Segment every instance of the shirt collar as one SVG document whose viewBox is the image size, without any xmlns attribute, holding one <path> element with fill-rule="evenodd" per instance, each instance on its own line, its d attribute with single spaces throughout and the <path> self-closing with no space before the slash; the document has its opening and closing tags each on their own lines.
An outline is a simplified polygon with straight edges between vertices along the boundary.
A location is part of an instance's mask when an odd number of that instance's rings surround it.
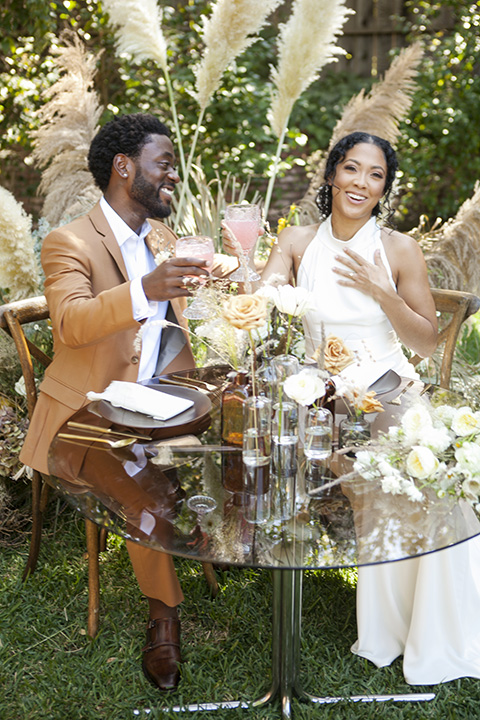
<svg viewBox="0 0 480 720">
<path fill-rule="evenodd" d="M 109 204 L 103 195 L 100 200 L 100 206 L 109 224 L 120 247 L 129 239 L 133 237 L 137 239 L 143 240 L 151 230 L 152 228 L 148 220 L 145 220 L 139 233 L 135 233 L 120 216 Z"/>
</svg>

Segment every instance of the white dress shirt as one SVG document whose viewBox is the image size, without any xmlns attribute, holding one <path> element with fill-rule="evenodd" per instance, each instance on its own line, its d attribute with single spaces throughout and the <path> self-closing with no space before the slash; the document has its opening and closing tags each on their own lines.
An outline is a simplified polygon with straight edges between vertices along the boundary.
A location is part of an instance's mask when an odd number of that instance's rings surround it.
<svg viewBox="0 0 480 720">
<path fill-rule="evenodd" d="M 129 280 L 131 281 L 130 288 L 133 316 L 136 321 L 146 320 L 143 326 L 142 337 L 142 347 L 139 366 L 138 380 L 150 379 L 154 374 L 158 358 L 162 330 L 160 326 L 151 323 L 165 319 L 169 301 L 149 301 L 145 295 L 142 284 L 142 277 L 155 269 L 156 263 L 144 240 L 152 228 L 149 223 L 145 221 L 139 234 L 135 233 L 106 201 L 103 196 L 100 201 L 100 205 L 119 245 L 125 264 Z"/>
</svg>

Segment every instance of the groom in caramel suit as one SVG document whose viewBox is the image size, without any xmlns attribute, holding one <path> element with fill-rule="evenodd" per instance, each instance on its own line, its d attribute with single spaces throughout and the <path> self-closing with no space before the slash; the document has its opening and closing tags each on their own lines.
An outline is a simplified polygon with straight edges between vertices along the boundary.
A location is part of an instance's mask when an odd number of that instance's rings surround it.
<svg viewBox="0 0 480 720">
<path fill-rule="evenodd" d="M 197 258 L 169 258 L 157 266 L 153 254 L 162 249 L 174 250 L 176 235 L 160 221 L 170 215 L 172 195 L 179 180 L 169 129 L 153 116 L 139 113 L 120 117 L 106 124 L 93 139 L 88 155 L 89 169 L 104 195 L 89 213 L 51 232 L 44 240 L 41 259 L 45 274 L 45 293 L 51 317 L 54 340 L 54 358 L 41 385 L 38 401 L 21 455 L 22 462 L 48 475 L 47 456 L 49 445 L 61 425 L 87 402 L 87 391 L 102 392 L 112 380 L 133 381 L 147 379 L 157 374 L 193 368 L 194 362 L 187 334 L 176 328 L 161 329 L 159 320 L 167 319 L 185 326 L 182 314 L 189 293 L 185 283 L 186 276 L 205 276 L 205 261 Z M 177 606 L 183 598 L 171 556 L 128 542 L 127 546 L 139 585 L 149 602 L 150 616 L 142 665 L 147 678 L 161 689 L 170 689 L 178 685 L 180 654 Z M 135 337 L 143 325 L 141 352 L 133 350 Z"/>
</svg>

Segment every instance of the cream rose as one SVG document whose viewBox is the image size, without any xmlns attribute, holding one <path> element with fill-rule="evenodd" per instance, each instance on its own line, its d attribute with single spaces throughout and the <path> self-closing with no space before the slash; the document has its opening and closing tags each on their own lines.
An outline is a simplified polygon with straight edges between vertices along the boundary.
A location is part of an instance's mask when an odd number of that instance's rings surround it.
<svg viewBox="0 0 480 720">
<path fill-rule="evenodd" d="M 276 287 L 276 294 L 273 299 L 277 308 L 280 312 L 291 316 L 300 317 L 306 313 L 313 306 L 311 293 L 305 288 L 301 287 L 296 287 L 287 284 Z"/>
<path fill-rule="evenodd" d="M 323 381 L 316 373 L 306 369 L 294 375 L 287 377 L 283 386 L 285 392 L 289 397 L 303 406 L 310 405 L 325 394 L 325 385 Z"/>
<path fill-rule="evenodd" d="M 455 458 L 462 469 L 465 469 L 475 474 L 480 468 L 480 447 L 477 443 L 465 442 L 455 451 Z"/>
<path fill-rule="evenodd" d="M 407 457 L 406 462 L 406 468 L 409 475 L 421 480 L 431 477 L 435 473 L 440 463 L 431 450 L 422 446 L 414 446 Z"/>
<path fill-rule="evenodd" d="M 350 351 L 341 338 L 330 334 L 326 339 L 324 354 L 324 368 L 332 374 L 338 374 L 353 362 L 355 358 L 354 354 Z M 314 354 L 314 359 L 319 360 L 318 355 L 321 350 L 318 347 Z"/>
<path fill-rule="evenodd" d="M 239 329 L 248 331 L 254 328 L 261 327 L 265 322 L 267 314 L 267 301 L 265 297 L 256 294 L 250 295 L 244 295 L 230 296 L 223 306 L 223 317 L 233 326 Z"/>
<path fill-rule="evenodd" d="M 418 403 L 407 410 L 404 414 L 401 421 L 401 426 L 405 434 L 407 443 L 416 444 L 423 431 L 427 428 L 432 426 L 432 420 L 429 412 L 425 406 L 421 403 Z"/>
<path fill-rule="evenodd" d="M 480 417 L 477 412 L 473 412 L 471 408 L 467 406 L 464 406 L 457 409 L 452 419 L 451 427 L 457 436 L 466 436 L 480 433 Z"/>
</svg>

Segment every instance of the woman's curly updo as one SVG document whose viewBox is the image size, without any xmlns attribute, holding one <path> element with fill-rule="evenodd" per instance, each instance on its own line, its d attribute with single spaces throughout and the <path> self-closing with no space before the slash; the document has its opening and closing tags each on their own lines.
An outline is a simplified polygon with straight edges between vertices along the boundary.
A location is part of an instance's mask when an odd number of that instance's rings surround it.
<svg viewBox="0 0 480 720">
<path fill-rule="evenodd" d="M 332 206 L 332 184 L 335 178 L 337 165 L 344 159 L 348 151 L 358 144 L 363 143 L 373 144 L 380 148 L 384 155 L 387 168 L 383 199 L 383 207 L 386 211 L 385 221 L 389 222 L 394 213 L 390 205 L 390 194 L 398 167 L 398 163 L 395 151 L 387 140 L 365 132 L 358 131 L 350 134 L 339 140 L 330 152 L 327 159 L 324 175 L 324 182 L 317 191 L 316 202 L 323 220 L 331 214 Z M 381 210 L 380 203 L 377 203 L 371 214 L 377 216 Z"/>
</svg>

